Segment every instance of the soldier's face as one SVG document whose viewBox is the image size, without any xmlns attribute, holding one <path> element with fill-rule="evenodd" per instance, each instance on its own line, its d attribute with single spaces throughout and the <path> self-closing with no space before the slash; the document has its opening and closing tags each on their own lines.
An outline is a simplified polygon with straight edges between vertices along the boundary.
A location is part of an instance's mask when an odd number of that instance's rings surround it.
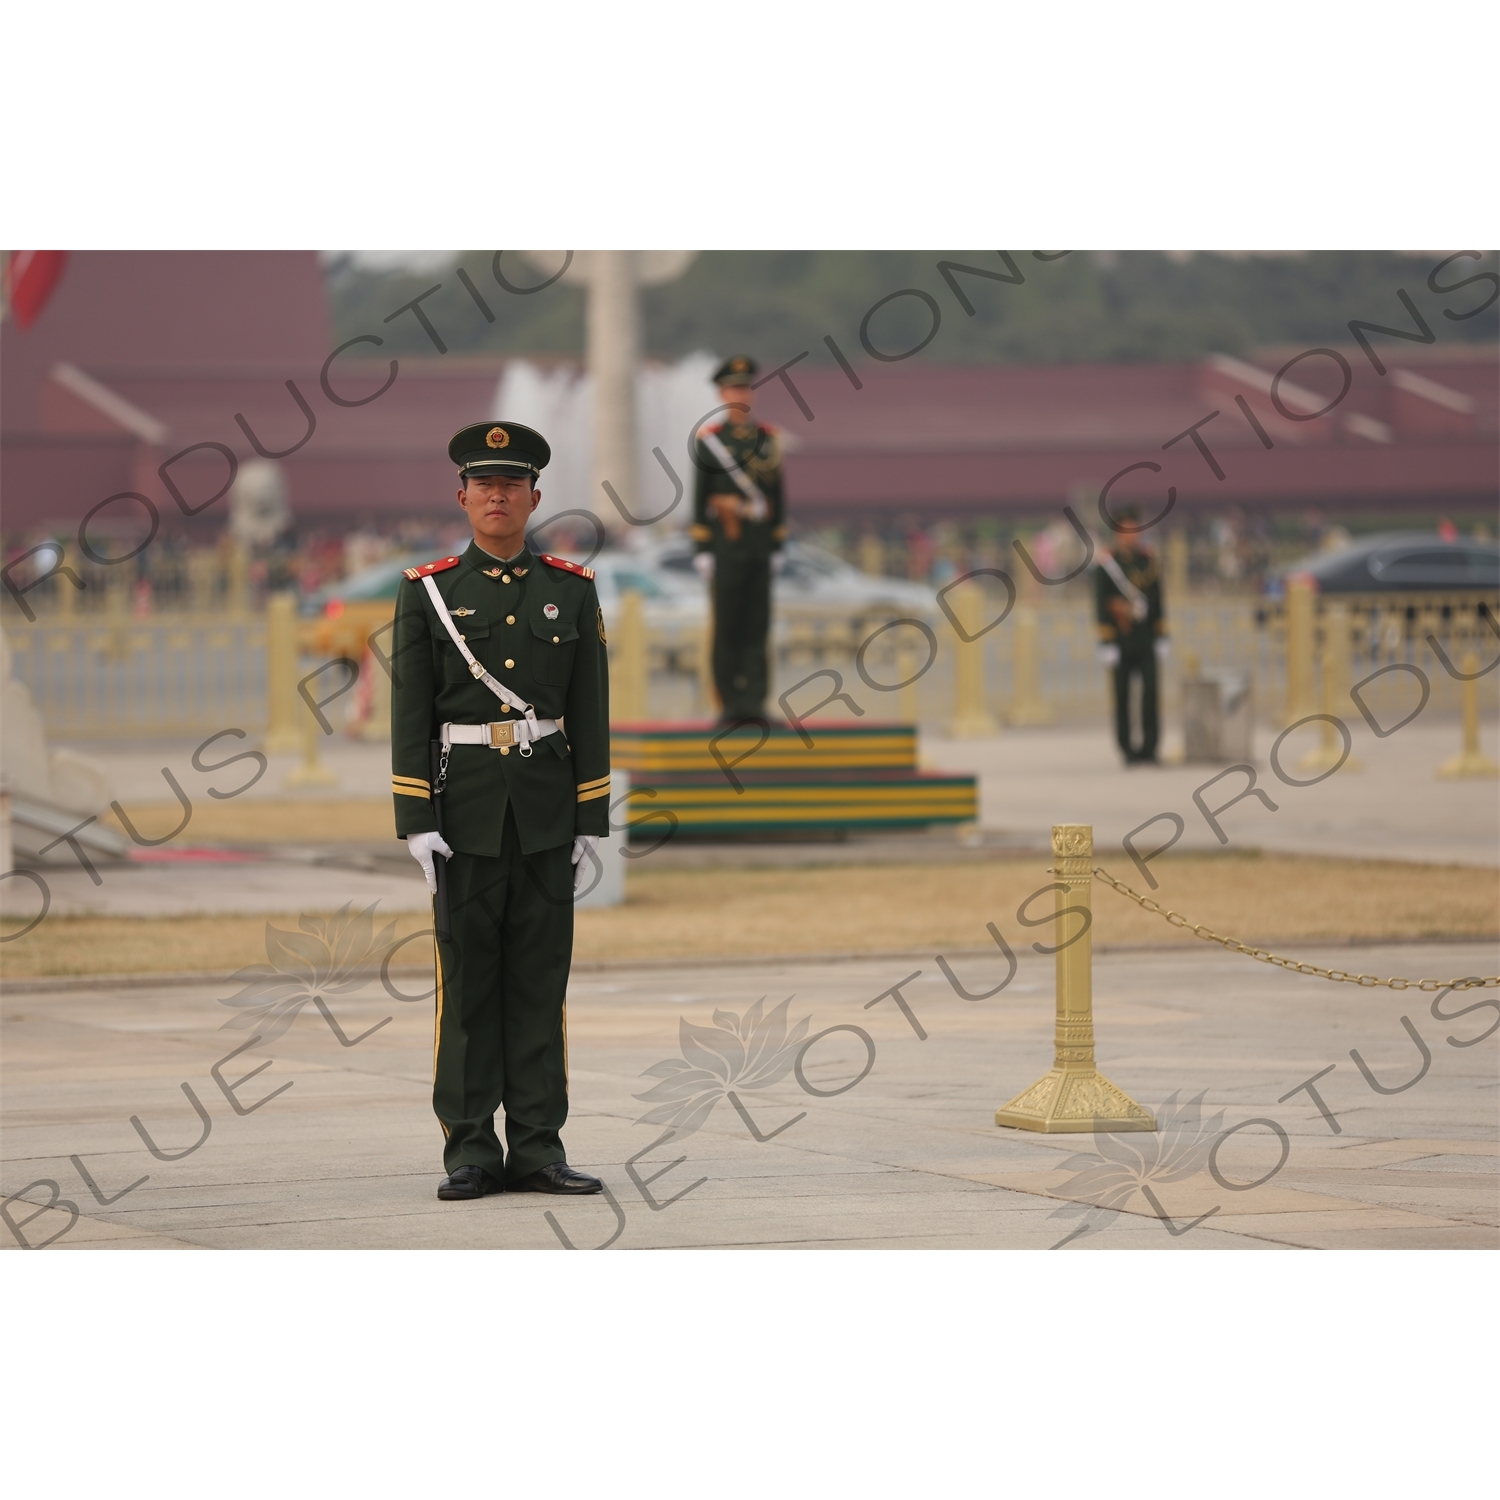
<svg viewBox="0 0 1500 1500">
<path fill-rule="evenodd" d="M 496 476 L 478 476 L 470 478 L 465 486 L 458 491 L 458 501 L 467 514 L 477 539 L 508 546 L 519 538 L 523 539 L 527 521 L 539 503 L 542 494 L 524 477 Z"/>
<path fill-rule="evenodd" d="M 727 419 L 733 424 L 743 424 L 748 422 L 755 403 L 755 391 L 750 386 L 720 386 L 719 391 L 719 399 L 724 406 L 730 408 L 725 414 Z"/>
</svg>

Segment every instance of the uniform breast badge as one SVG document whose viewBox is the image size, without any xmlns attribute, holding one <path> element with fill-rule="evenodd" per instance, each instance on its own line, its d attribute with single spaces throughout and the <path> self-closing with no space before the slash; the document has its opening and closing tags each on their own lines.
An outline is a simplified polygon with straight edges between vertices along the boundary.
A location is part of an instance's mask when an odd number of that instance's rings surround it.
<svg viewBox="0 0 1500 1500">
<path fill-rule="evenodd" d="M 554 603 L 546 603 L 543 608 L 544 615 L 549 621 L 558 619 L 559 609 Z"/>
</svg>

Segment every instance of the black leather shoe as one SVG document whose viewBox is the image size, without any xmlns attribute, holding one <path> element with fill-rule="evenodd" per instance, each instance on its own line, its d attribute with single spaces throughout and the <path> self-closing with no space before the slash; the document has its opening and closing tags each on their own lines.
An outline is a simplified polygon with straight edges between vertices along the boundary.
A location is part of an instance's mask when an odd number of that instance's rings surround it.
<svg viewBox="0 0 1500 1500">
<path fill-rule="evenodd" d="M 436 1196 L 441 1200 L 461 1200 L 476 1199 L 491 1193 L 500 1193 L 505 1190 L 502 1183 L 478 1165 L 462 1165 L 440 1181 Z"/>
<path fill-rule="evenodd" d="M 603 1184 L 599 1179 L 577 1171 L 563 1162 L 556 1162 L 543 1167 L 525 1177 L 506 1185 L 507 1192 L 536 1192 L 573 1195 L 595 1194 L 602 1191 Z"/>
</svg>

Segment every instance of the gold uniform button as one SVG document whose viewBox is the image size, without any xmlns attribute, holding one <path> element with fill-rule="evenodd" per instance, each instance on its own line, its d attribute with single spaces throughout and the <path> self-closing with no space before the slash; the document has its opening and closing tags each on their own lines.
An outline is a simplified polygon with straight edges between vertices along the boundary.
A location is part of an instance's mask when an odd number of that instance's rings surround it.
<svg viewBox="0 0 1500 1500">
<path fill-rule="evenodd" d="M 557 635 L 552 638 L 554 643 L 560 643 L 560 639 Z"/>
<path fill-rule="evenodd" d="M 510 746 L 501 746 L 500 749 L 502 756 L 510 754 Z"/>
<path fill-rule="evenodd" d="M 514 669 L 516 663 L 511 659 L 506 659 L 505 666 L 508 669 Z"/>
<path fill-rule="evenodd" d="M 502 576 L 502 583 L 507 584 L 511 582 L 511 577 L 507 574 Z"/>
<path fill-rule="evenodd" d="M 512 626 L 515 622 L 515 617 L 512 615 L 508 615 L 506 618 L 506 623 Z"/>
</svg>

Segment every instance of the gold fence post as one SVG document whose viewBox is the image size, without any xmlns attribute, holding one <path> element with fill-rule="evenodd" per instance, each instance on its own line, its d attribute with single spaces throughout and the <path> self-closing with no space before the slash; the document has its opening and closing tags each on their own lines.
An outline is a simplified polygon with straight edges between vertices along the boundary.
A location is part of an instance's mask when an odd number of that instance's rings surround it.
<svg viewBox="0 0 1500 1500">
<path fill-rule="evenodd" d="M 960 739 L 984 738 L 997 733 L 998 726 L 986 703 L 985 644 L 983 638 L 966 641 L 955 635 L 953 648 L 955 653 L 955 706 L 951 729 L 952 737 Z M 956 612 L 967 636 L 976 636 L 983 628 L 983 598 L 978 589 L 971 586 L 958 598 Z"/>
<path fill-rule="evenodd" d="M 249 611 L 249 571 L 250 559 L 249 548 L 243 541 L 233 540 L 229 545 L 226 563 L 226 589 L 228 609 L 232 614 L 243 615 Z"/>
<path fill-rule="evenodd" d="M 1317 711 L 1313 692 L 1315 601 L 1313 581 L 1305 576 L 1294 576 L 1287 581 L 1285 605 L 1286 639 L 1286 700 L 1285 723 L 1289 725 Z"/>
<path fill-rule="evenodd" d="M 302 704 L 303 712 L 298 715 L 298 727 L 302 758 L 301 763 L 292 769 L 284 779 L 283 786 L 288 789 L 313 789 L 333 787 L 338 784 L 338 777 L 320 762 L 321 729 L 311 710 Z"/>
<path fill-rule="evenodd" d="M 262 747 L 267 753 L 288 753 L 299 749 L 296 682 L 297 674 L 296 597 L 289 593 L 278 593 L 268 601 L 266 616 L 266 660 L 267 724 Z"/>
<path fill-rule="evenodd" d="M 858 551 L 860 571 L 870 576 L 883 577 L 885 573 L 885 548 L 882 538 L 873 532 L 866 532 L 860 539 Z"/>
<path fill-rule="evenodd" d="M 1054 710 L 1041 696 L 1038 612 L 1034 605 L 1018 604 L 1013 614 L 1012 648 L 1013 688 L 1011 701 L 1007 712 L 1007 721 L 1014 726 L 1035 726 L 1049 724 L 1055 719 Z"/>
<path fill-rule="evenodd" d="M 1443 763 L 1435 774 L 1444 779 L 1495 778 L 1500 775 L 1500 765 L 1482 753 L 1480 742 L 1479 715 L 1479 683 L 1476 676 L 1480 667 L 1477 654 L 1471 651 L 1464 654 L 1460 669 L 1471 678 L 1462 683 L 1462 748 L 1459 754 Z"/>
<path fill-rule="evenodd" d="M 619 723 L 640 723 L 649 719 L 649 649 L 642 597 L 639 592 L 628 591 L 623 594 L 616 629 L 616 663 L 611 670 L 611 721 Z"/>
<path fill-rule="evenodd" d="M 903 724 L 918 725 L 920 717 L 917 685 L 919 678 L 920 667 L 915 646 L 911 642 L 903 640 L 896 651 L 896 679 L 904 684 L 898 691 L 897 701 L 899 721 Z"/>
<path fill-rule="evenodd" d="M 1329 771 L 1339 765 L 1343 752 L 1342 739 L 1330 718 L 1341 717 L 1341 709 L 1352 682 L 1350 626 L 1348 607 L 1340 603 L 1329 603 L 1324 611 L 1324 638 L 1321 656 L 1321 712 L 1329 717 L 1320 721 L 1321 741 L 1319 748 L 1303 756 L 1298 763 L 1299 769 L 1311 771 Z M 1343 761 L 1341 770 L 1363 770 L 1362 764 L 1352 754 Z"/>
<path fill-rule="evenodd" d="M 1091 825 L 1054 825 L 1052 829 L 1056 899 L 1056 996 L 1055 1059 L 1053 1069 L 995 1113 L 996 1125 L 1047 1133 L 1156 1131 L 1156 1118 L 1098 1072 L 1095 1066 L 1091 984 L 1093 831 Z"/>
<path fill-rule="evenodd" d="M 1169 612 L 1178 607 L 1188 590 L 1189 568 L 1189 546 L 1187 533 L 1179 528 L 1171 532 L 1166 539 L 1165 554 L 1165 577 L 1167 608 Z"/>
<path fill-rule="evenodd" d="M 709 589 L 709 602 L 702 629 L 699 634 L 695 656 L 697 711 L 711 718 L 717 716 L 720 708 L 714 681 L 712 656 L 714 631 L 714 615 L 711 589 Z"/>
</svg>

